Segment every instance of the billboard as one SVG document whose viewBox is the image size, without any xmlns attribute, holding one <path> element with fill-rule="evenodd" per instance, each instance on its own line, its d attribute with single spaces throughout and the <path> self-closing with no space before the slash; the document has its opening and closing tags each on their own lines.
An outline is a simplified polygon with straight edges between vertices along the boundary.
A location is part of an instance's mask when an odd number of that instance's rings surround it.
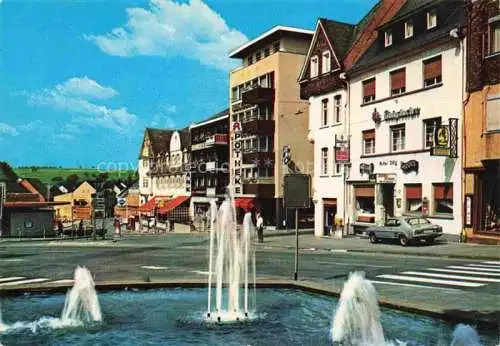
<svg viewBox="0 0 500 346">
<path fill-rule="evenodd" d="M 286 208 L 310 208 L 310 176 L 305 174 L 288 174 L 284 176 L 284 202 Z"/>
</svg>

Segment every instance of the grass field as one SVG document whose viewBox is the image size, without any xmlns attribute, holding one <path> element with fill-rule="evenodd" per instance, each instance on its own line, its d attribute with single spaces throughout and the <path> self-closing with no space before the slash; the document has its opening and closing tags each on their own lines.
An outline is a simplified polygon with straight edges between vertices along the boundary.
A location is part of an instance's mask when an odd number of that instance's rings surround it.
<svg viewBox="0 0 500 346">
<path fill-rule="evenodd" d="M 67 176 L 74 174 L 78 176 L 78 181 L 88 180 L 86 179 L 93 180 L 102 172 L 97 169 L 85 168 L 39 168 L 35 170 L 31 168 L 15 168 L 14 170 L 19 177 L 24 178 L 39 178 L 44 184 L 54 183 L 54 177 L 60 177 L 64 182 Z M 126 179 L 130 173 L 134 176 L 134 171 L 108 171 L 109 176 L 108 177 L 109 180 Z"/>
</svg>

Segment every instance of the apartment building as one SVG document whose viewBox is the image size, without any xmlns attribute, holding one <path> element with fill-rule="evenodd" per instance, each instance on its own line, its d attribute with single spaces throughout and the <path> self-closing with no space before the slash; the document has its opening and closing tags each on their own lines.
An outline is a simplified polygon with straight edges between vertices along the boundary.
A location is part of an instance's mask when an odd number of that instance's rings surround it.
<svg viewBox="0 0 500 346">
<path fill-rule="evenodd" d="M 489 1 L 468 1 L 467 42 L 467 96 L 465 104 L 464 135 L 463 149 L 464 153 L 464 213 L 464 227 L 468 240 L 500 243 L 500 1 L 496 0 Z"/>
<path fill-rule="evenodd" d="M 423 215 L 443 227 L 445 233 L 459 234 L 462 228 L 461 140 L 463 119 L 462 108 L 465 74 L 465 39 L 464 34 L 465 10 L 463 1 L 443 0 L 407 0 L 391 19 L 377 28 L 377 39 L 347 72 L 350 85 L 349 89 L 351 149 L 351 167 L 348 177 L 347 207 L 349 222 L 355 229 L 360 230 L 374 223 L 384 222 L 386 217 L 396 215 Z"/>
<path fill-rule="evenodd" d="M 192 195 L 190 206 L 191 214 L 195 225 L 202 229 L 208 230 L 207 225 L 211 205 L 220 201 L 226 195 L 229 179 L 229 110 L 227 109 L 190 126 L 191 150 L 191 173 Z"/>
<path fill-rule="evenodd" d="M 228 55 L 232 58 L 241 60 L 241 66 L 230 72 L 230 117 L 229 121 L 230 139 L 230 184 L 238 206 L 242 210 L 258 209 L 262 211 L 265 223 L 279 227 L 291 224 L 292 217 L 288 217 L 283 204 L 283 176 L 290 170 L 312 174 L 313 152 L 312 144 L 306 140 L 308 132 L 308 103 L 300 98 L 297 79 L 314 33 L 313 31 L 283 26 L 277 26 L 237 48 Z M 292 160 L 288 166 L 284 166 L 281 162 L 282 149 L 286 146 L 290 147 Z"/>
</svg>

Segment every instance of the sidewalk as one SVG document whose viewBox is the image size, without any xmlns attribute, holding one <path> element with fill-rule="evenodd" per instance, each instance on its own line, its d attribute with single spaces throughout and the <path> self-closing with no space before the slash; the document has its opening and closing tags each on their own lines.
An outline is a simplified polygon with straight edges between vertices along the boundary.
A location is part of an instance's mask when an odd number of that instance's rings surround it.
<svg viewBox="0 0 500 346">
<path fill-rule="evenodd" d="M 399 255 L 425 256 L 434 257 L 463 258 L 471 259 L 500 260 L 500 247 L 493 245 L 486 245 L 467 243 L 460 243 L 449 240 L 447 236 L 443 239 L 437 239 L 434 245 L 415 245 L 403 247 L 396 243 L 387 242 L 383 243 L 371 244 L 368 239 L 364 239 L 353 237 L 339 239 L 327 238 L 318 238 L 313 235 L 301 233 L 299 237 L 299 246 L 300 250 L 342 252 L 371 253 L 383 253 Z M 264 248 L 272 248 L 295 249 L 295 234 L 292 235 L 286 231 L 272 231 L 264 234 L 264 243 L 257 245 Z"/>
</svg>

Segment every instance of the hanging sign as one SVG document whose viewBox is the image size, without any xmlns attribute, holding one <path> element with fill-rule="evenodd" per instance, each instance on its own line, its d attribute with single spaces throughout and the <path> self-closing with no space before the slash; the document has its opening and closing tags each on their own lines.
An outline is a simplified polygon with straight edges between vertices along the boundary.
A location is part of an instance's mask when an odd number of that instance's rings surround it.
<svg viewBox="0 0 500 346">
<path fill-rule="evenodd" d="M 419 168 L 419 164 L 418 161 L 414 160 L 410 160 L 406 162 L 401 161 L 401 165 L 400 167 L 404 174 L 405 173 L 409 173 L 413 171 L 413 172 L 418 173 Z"/>
<path fill-rule="evenodd" d="M 448 125 L 441 125 L 437 126 L 434 132 L 433 145 L 431 149 L 431 156 L 450 156 L 451 151 L 450 148 L 450 130 Z"/>
<path fill-rule="evenodd" d="M 240 122 L 233 122 L 232 128 L 234 135 L 233 141 L 233 145 L 234 169 L 233 181 L 234 191 L 235 194 L 242 194 L 242 165 L 243 161 L 242 156 L 242 141 L 240 140 L 242 137 L 242 128 Z"/>
<path fill-rule="evenodd" d="M 369 164 L 361 163 L 360 166 L 360 170 L 359 168 L 360 174 L 369 174 L 367 175 L 373 174 L 374 170 L 374 165 L 373 163 Z"/>
<path fill-rule="evenodd" d="M 338 139 L 336 134 L 335 137 L 335 159 L 336 163 L 348 163 L 349 161 L 349 146 L 348 141 L 343 139 L 343 137 L 339 138 Z"/>
</svg>

